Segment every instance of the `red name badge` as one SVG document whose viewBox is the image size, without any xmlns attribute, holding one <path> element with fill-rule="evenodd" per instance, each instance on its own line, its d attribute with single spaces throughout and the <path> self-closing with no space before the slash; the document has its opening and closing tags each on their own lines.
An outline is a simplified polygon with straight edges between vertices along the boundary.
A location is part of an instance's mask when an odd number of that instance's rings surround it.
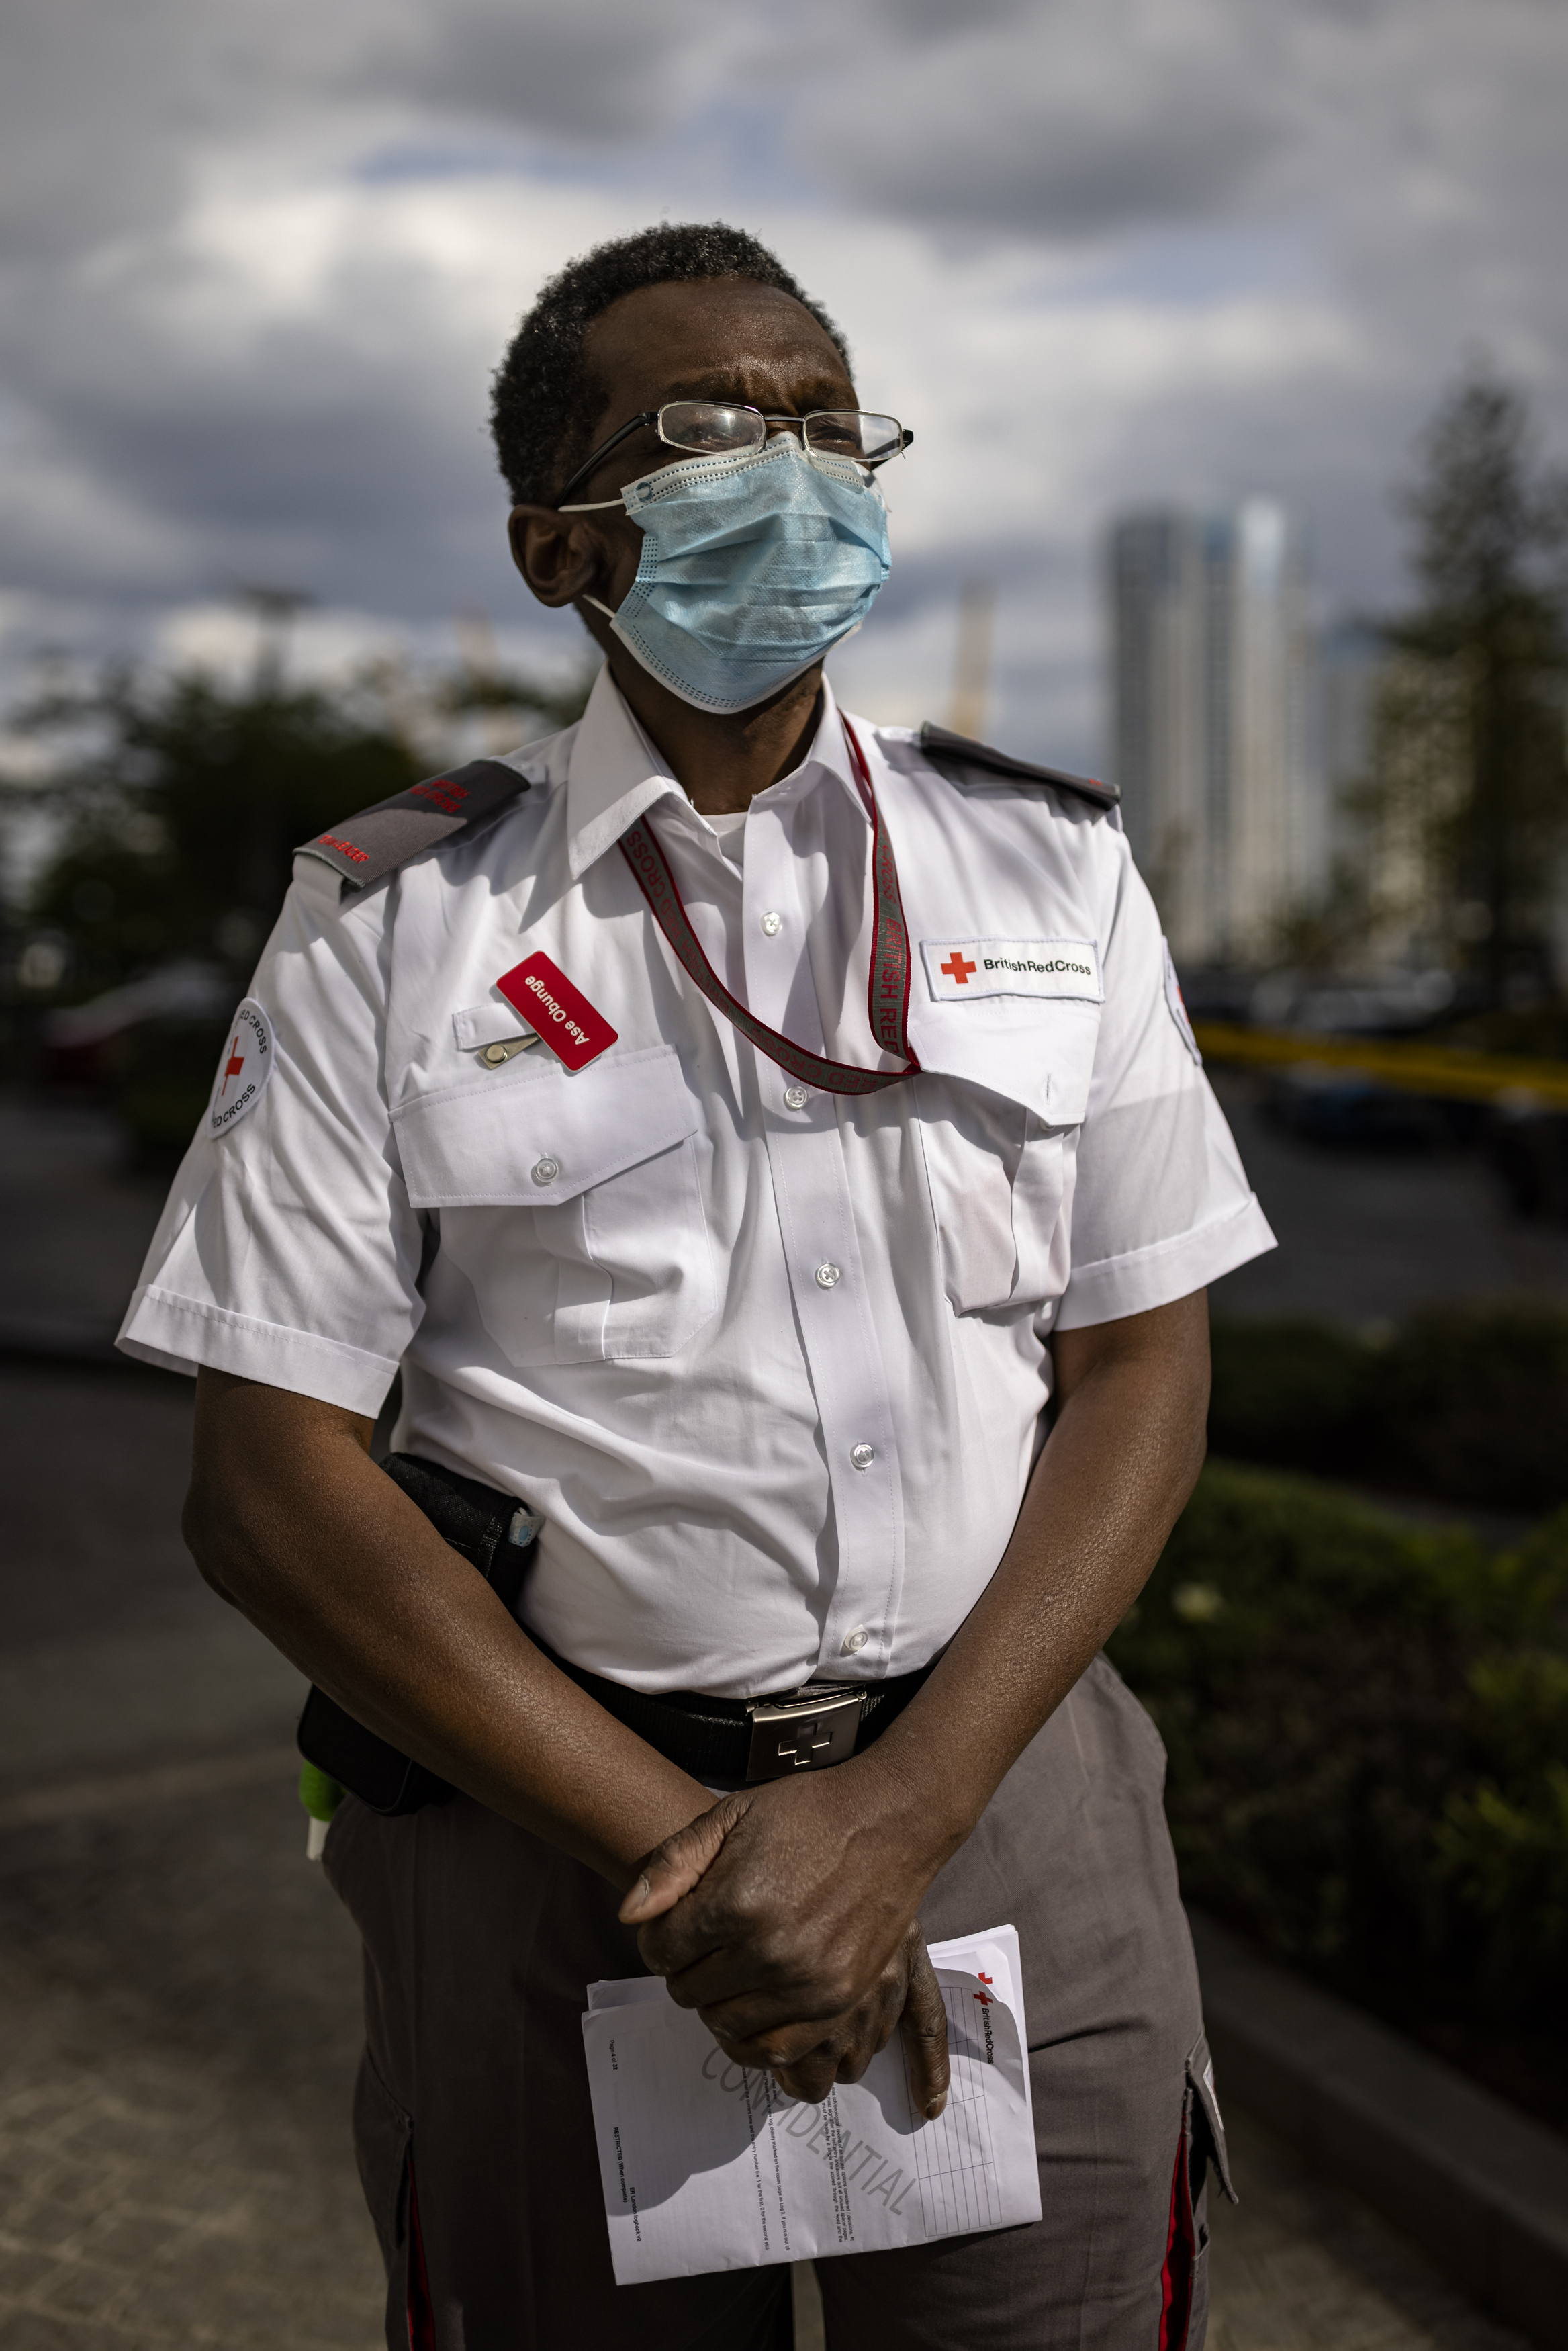
<svg viewBox="0 0 1568 2351">
<path fill-rule="evenodd" d="M 618 1033 L 543 952 L 535 952 L 497 980 L 495 985 L 569 1070 L 577 1071 L 618 1040 Z"/>
</svg>

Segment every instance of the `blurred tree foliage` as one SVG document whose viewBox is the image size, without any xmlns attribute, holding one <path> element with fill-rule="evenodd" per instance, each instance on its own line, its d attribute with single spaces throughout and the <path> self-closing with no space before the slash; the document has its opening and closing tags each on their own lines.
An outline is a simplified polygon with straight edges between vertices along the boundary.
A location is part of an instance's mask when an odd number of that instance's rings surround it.
<svg viewBox="0 0 1568 2351">
<path fill-rule="evenodd" d="M 32 990 L 33 1012 L 84 1001 L 173 964 L 205 967 L 223 1008 L 209 1019 L 182 1014 L 140 1020 L 112 1040 L 98 1062 L 142 1153 L 164 1158 L 184 1147 L 207 1096 L 222 1024 L 249 975 L 285 897 L 296 844 L 431 772 L 441 754 L 455 762 L 554 731 L 581 715 L 587 678 L 557 690 L 501 670 L 464 669 L 418 693 L 402 673 L 382 668 L 337 690 L 285 684 L 275 660 L 263 658 L 248 685 L 228 685 L 208 675 L 110 673 L 90 689 L 43 695 L 10 723 L 44 742 L 51 755 L 45 782 L 8 779 L 7 799 L 43 804 L 55 822 L 55 841 L 20 912 L 21 935 L 44 940 L 58 981 Z"/>
<path fill-rule="evenodd" d="M 296 845 L 362 807 L 406 787 L 423 772 L 417 755 L 384 711 L 313 689 L 233 691 L 200 674 L 151 679 L 119 673 L 88 694 L 55 697 L 25 714 L 24 725 L 60 739 L 65 756 L 49 786 L 49 801 L 62 822 L 58 842 L 29 893 L 28 918 L 71 942 L 68 995 L 80 1000 L 177 956 L 216 962 L 244 977 L 283 902 Z"/>
<path fill-rule="evenodd" d="M 1458 2022 L 1532 2040 L 1557 2070 L 1552 2093 L 1568 2122 L 1568 2048 L 1560 1994 L 1568 1961 L 1568 1511 L 1512 1552 L 1490 1558 L 1465 1531 L 1412 1531 L 1350 1499 L 1308 1482 L 1217 1463 L 1209 1466 L 1144 1594 L 1108 1645 L 1112 1657 L 1153 1715 L 1169 1752 L 1168 1803 L 1185 1893 L 1407 2029 Z M 1499 2085 L 1529 2096 L 1531 2083 L 1499 2079 Z"/>
<path fill-rule="evenodd" d="M 1380 884 L 1478 986 L 1484 1003 L 1523 1007 L 1551 990 L 1551 909 L 1568 834 L 1568 781 L 1564 733 L 1568 663 L 1568 477 L 1541 464 L 1524 395 L 1480 367 L 1445 397 L 1421 440 L 1419 474 L 1399 500 L 1412 532 L 1411 562 L 1418 600 L 1380 631 L 1388 653 L 1374 717 L 1369 775 L 1351 804 L 1377 835 Z"/>
<path fill-rule="evenodd" d="M 1568 1312 L 1527 1298 L 1427 1310 L 1411 1316 L 1397 1331 L 1363 1335 L 1303 1317 L 1214 1325 L 1210 1444 L 1218 1455 L 1438 1498 L 1460 1504 L 1513 1511 L 1544 1510 L 1568 1500 Z"/>
<path fill-rule="evenodd" d="M 46 797 L 61 827 L 57 842 L 29 893 L 26 919 L 68 942 L 72 954 L 61 1000 L 80 1000 L 176 957 L 213 961 L 242 980 L 277 914 L 298 842 L 418 779 L 433 763 L 408 724 L 407 697 L 389 673 L 373 674 L 340 691 L 284 685 L 265 665 L 250 686 L 233 689 L 204 674 L 142 675 L 118 671 L 88 692 L 47 696 L 13 723 L 58 747 Z M 465 672 L 443 682 L 430 698 L 421 735 L 437 734 L 441 718 L 487 711 L 516 717 L 515 741 L 568 723 L 580 713 L 586 688 L 557 692 L 510 674 Z"/>
</svg>

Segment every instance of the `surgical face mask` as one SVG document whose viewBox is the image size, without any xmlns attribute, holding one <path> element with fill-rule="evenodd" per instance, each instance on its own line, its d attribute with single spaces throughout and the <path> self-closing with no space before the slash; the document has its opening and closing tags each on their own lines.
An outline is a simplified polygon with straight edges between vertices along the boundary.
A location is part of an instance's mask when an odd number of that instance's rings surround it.
<svg viewBox="0 0 1568 2351">
<path fill-rule="evenodd" d="M 859 625 L 890 570 L 885 502 L 874 481 L 853 461 L 806 455 L 794 434 L 780 434 L 761 449 L 676 463 L 627 485 L 618 502 L 645 534 L 636 580 L 616 611 L 589 598 L 642 665 L 682 700 L 707 712 L 732 713 L 760 702 L 807 670 Z"/>
</svg>

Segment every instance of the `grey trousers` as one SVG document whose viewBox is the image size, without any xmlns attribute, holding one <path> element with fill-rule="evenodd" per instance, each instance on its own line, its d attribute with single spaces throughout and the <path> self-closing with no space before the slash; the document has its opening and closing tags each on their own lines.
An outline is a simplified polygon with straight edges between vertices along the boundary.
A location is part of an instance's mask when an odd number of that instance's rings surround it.
<svg viewBox="0 0 1568 2351">
<path fill-rule="evenodd" d="M 354 2101 L 359 2173 L 389 2269 L 387 2342 L 398 2351 L 774 2351 L 789 2345 L 788 2271 L 779 2267 L 618 2288 L 611 2270 L 579 2022 L 589 1980 L 643 1972 L 633 1935 L 617 1922 L 618 1896 L 589 1870 L 463 1797 L 406 1818 L 385 1820 L 348 1798 L 327 1839 L 326 1867 L 365 1939 L 367 2047 Z M 819 2262 L 829 2351 L 1201 2351 L 1207 2317 L 1206 2166 L 1225 2161 L 1192 1953 L 1162 1806 L 1164 1752 L 1151 1722 L 1105 1658 L 1098 1658 L 1008 1775 L 971 1839 L 935 1880 L 919 1914 L 930 1939 L 1011 1922 L 1020 1934 L 1044 2219 L 1029 2227 Z"/>
</svg>

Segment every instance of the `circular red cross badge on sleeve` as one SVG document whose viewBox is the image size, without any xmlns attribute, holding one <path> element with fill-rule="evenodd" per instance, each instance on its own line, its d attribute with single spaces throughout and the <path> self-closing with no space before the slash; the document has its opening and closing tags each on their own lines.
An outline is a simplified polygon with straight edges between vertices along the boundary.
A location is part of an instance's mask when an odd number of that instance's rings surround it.
<svg viewBox="0 0 1568 2351">
<path fill-rule="evenodd" d="M 269 1079 L 274 1055 L 274 1040 L 269 1018 L 258 999 L 244 998 L 230 1021 L 214 1081 L 207 1115 L 207 1132 L 215 1138 L 226 1134 L 254 1108 Z"/>
</svg>

